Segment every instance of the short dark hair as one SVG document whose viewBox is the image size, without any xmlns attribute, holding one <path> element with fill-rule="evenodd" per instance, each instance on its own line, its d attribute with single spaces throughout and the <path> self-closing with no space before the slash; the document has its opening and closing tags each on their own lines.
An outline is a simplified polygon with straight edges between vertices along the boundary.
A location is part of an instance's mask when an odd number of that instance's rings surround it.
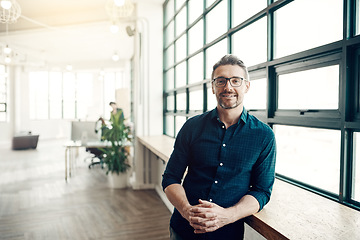
<svg viewBox="0 0 360 240">
<path fill-rule="evenodd" d="M 240 60 L 237 56 L 230 54 L 226 54 L 228 55 L 223 56 L 213 67 L 211 78 L 212 80 L 214 77 L 214 73 L 216 69 L 220 66 L 227 65 L 237 65 L 242 68 L 245 72 L 246 76 L 246 80 L 250 81 L 250 79 L 248 71 L 246 65 L 242 62 L 244 61 Z"/>
<path fill-rule="evenodd" d="M 109 104 L 110 106 L 117 103 L 113 102 L 110 102 Z"/>
</svg>

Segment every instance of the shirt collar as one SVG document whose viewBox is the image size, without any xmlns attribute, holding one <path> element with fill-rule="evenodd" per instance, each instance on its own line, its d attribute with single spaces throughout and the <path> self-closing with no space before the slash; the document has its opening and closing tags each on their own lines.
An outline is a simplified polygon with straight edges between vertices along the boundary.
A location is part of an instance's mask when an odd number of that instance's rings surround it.
<svg viewBox="0 0 360 240">
<path fill-rule="evenodd" d="M 248 113 L 244 106 L 243 109 L 243 110 L 241 115 L 238 121 L 238 124 L 240 124 L 241 120 L 245 125 L 246 121 L 247 123 Z M 217 109 L 216 106 L 214 110 L 212 110 L 211 115 L 211 119 L 215 119 L 219 121 L 219 118 Z"/>
</svg>

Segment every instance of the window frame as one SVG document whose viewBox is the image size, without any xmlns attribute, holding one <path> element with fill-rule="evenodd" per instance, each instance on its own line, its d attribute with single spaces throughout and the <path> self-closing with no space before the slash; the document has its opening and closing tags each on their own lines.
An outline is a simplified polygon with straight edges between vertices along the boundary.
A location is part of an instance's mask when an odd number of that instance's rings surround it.
<svg viewBox="0 0 360 240">
<path fill-rule="evenodd" d="M 360 210 L 360 203 L 351 199 L 352 184 L 353 144 L 353 138 L 354 132 L 360 132 L 360 34 L 356 35 L 358 20 L 358 12 L 360 1 L 343 0 L 343 36 L 341 40 L 278 58 L 274 58 L 275 49 L 275 11 L 289 4 L 295 0 L 267 0 L 267 7 L 260 9 L 250 17 L 233 27 L 233 15 L 235 11 L 232 7 L 235 0 L 215 0 L 207 6 L 207 0 L 203 0 L 203 10 L 193 22 L 189 22 L 189 15 L 186 16 L 186 28 L 180 35 L 175 37 L 175 28 L 172 40 L 168 42 L 164 33 L 164 45 L 163 49 L 164 63 L 163 71 L 164 83 L 163 97 L 164 103 L 163 123 L 164 128 L 163 132 L 166 136 L 166 116 L 184 116 L 188 118 L 200 113 L 189 110 L 189 102 L 186 103 L 186 111 L 176 111 L 176 94 L 180 91 L 186 92 L 188 101 L 190 92 L 194 89 L 203 88 L 203 112 L 208 111 L 207 91 L 211 86 L 210 79 L 205 78 L 208 68 L 214 63 L 207 63 L 207 50 L 224 39 L 227 43 L 227 53 L 232 53 L 234 43 L 232 38 L 234 34 L 262 18 L 267 18 L 267 60 L 248 67 L 250 79 L 267 78 L 267 101 L 265 110 L 255 109 L 247 109 L 250 113 L 271 126 L 275 124 L 291 126 L 297 126 L 341 130 L 340 179 L 339 194 L 332 194 L 321 189 L 280 174 L 276 174 L 277 178 L 298 186 L 353 208 Z M 281 74 L 319 68 L 333 65 L 339 65 L 339 92 L 338 109 L 331 110 L 323 109 L 302 110 L 302 109 L 287 110 L 278 109 L 277 103 L 278 99 L 279 83 L 278 76 Z M 189 84 L 187 79 L 184 87 L 170 89 L 166 88 L 166 72 L 171 69 L 175 69 L 177 65 L 185 61 L 187 65 L 190 58 L 201 52 L 203 53 L 203 66 L 202 73 L 205 79 Z M 228 7 L 227 32 L 218 36 L 213 40 L 207 43 L 206 34 L 206 16 L 211 11 L 222 1 L 227 1 Z M 184 7 L 189 14 L 189 2 L 199 0 L 185 0 L 181 7 L 175 8 L 177 0 L 165 0 L 164 5 L 164 21 L 163 28 L 165 34 L 170 23 L 176 26 L 176 16 Z M 201 20 L 203 24 L 203 47 L 189 54 L 188 44 L 191 40 L 188 35 L 188 31 Z M 175 43 L 182 35 L 186 35 L 187 49 L 186 57 L 176 62 L 176 48 Z M 175 95 L 175 109 L 171 111 L 166 110 L 166 98 L 170 93 Z M 168 63 L 167 51 L 170 47 L 174 48 L 173 58 L 174 62 Z M 169 2 L 173 4 L 172 8 L 173 16 L 169 17 L 166 10 Z M 176 130 L 169 136 L 176 137 Z M 176 77 L 174 72 L 174 86 L 176 86 Z M 173 126 L 177 125 L 174 120 Z"/>
</svg>

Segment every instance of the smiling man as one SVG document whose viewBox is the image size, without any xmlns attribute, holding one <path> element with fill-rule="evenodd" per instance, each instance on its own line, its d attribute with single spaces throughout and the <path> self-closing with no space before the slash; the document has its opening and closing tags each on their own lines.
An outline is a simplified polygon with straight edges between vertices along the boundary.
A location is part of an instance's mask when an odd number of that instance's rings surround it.
<svg viewBox="0 0 360 240">
<path fill-rule="evenodd" d="M 271 128 L 247 112 L 243 105 L 244 96 L 250 89 L 249 73 L 243 62 L 233 55 L 226 55 L 213 66 L 212 81 L 212 90 L 217 100 L 217 107 L 213 110 L 189 119 L 179 132 L 175 142 L 174 149 L 163 175 L 163 188 L 170 202 L 174 205 L 175 209 L 170 221 L 170 239 L 174 240 L 209 239 L 242 239 L 244 234 L 244 218 L 261 210 L 269 201 L 274 180 L 275 172 L 275 138 Z M 187 168 L 187 173 L 182 184 L 182 178 Z"/>
</svg>

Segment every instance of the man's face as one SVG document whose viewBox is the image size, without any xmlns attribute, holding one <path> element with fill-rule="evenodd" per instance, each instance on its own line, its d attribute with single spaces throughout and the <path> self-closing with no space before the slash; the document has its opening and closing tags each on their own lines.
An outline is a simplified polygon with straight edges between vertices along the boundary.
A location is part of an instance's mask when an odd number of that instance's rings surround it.
<svg viewBox="0 0 360 240">
<path fill-rule="evenodd" d="M 212 82 L 212 92 L 216 95 L 218 106 L 224 109 L 233 109 L 239 107 L 243 108 L 243 101 L 245 93 L 247 92 L 250 86 L 250 82 L 246 81 L 243 81 L 240 87 L 232 87 L 228 80 L 224 87 L 216 87 L 214 82 Z M 214 72 L 214 78 L 221 77 L 229 78 L 232 77 L 241 77 L 246 79 L 246 74 L 244 70 L 240 67 L 236 65 L 224 65 L 218 67 Z"/>
</svg>

